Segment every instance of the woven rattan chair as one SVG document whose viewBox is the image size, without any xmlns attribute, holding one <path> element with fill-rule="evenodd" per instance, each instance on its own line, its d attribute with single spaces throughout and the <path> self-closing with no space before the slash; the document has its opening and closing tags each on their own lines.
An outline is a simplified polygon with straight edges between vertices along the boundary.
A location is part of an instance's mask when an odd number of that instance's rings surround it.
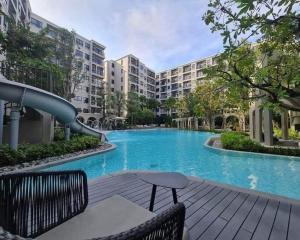
<svg viewBox="0 0 300 240">
<path fill-rule="evenodd" d="M 38 238 L 54 232 L 58 229 L 79 218 L 84 216 L 88 201 L 88 194 L 86 174 L 82 171 L 63 171 L 61 172 L 45 172 L 23 173 L 4 175 L 0 176 L 0 225 L 5 231 L 6 236 L 11 236 L 11 239 Z M 139 239 L 176 240 L 181 240 L 183 233 L 185 213 L 185 208 L 182 203 L 178 203 L 159 215 L 148 215 L 147 221 L 123 232 L 108 236 L 102 237 L 94 237 L 91 239 L 115 240 L 120 239 L 135 240 Z M 120 197 L 114 197 L 117 202 L 123 199 Z M 125 203 L 134 205 L 125 199 Z M 93 207 L 87 209 L 93 213 Z M 81 232 L 84 229 L 76 229 Z M 98 215 L 101 217 L 101 211 Z M 19 235 L 19 238 L 13 235 Z M 100 234 L 96 236 L 104 236 Z M 113 200 L 106 202 L 113 202 Z"/>
</svg>

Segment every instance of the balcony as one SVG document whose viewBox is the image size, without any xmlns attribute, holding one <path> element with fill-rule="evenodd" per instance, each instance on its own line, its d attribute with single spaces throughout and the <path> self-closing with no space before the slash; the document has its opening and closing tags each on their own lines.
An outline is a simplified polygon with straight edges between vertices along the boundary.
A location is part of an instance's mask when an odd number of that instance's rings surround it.
<svg viewBox="0 0 300 240">
<path fill-rule="evenodd" d="M 187 72 L 191 71 L 191 65 L 188 65 L 183 67 L 183 71 L 184 73 Z"/>
<path fill-rule="evenodd" d="M 191 74 L 189 73 L 184 75 L 183 76 L 183 81 L 187 81 L 191 79 Z"/>
<path fill-rule="evenodd" d="M 178 69 L 175 69 L 171 70 L 171 75 L 174 76 L 172 75 L 177 75 L 178 73 Z"/>
</svg>

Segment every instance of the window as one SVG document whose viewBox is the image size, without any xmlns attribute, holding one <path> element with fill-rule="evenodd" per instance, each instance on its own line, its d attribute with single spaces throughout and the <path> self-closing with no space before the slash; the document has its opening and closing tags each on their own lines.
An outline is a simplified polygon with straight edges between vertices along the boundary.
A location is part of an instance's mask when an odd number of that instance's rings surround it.
<svg viewBox="0 0 300 240">
<path fill-rule="evenodd" d="M 121 86 L 121 91 L 123 91 L 123 86 Z"/>
<path fill-rule="evenodd" d="M 112 70 L 111 75 L 114 76 L 114 71 L 113 72 Z"/>
<path fill-rule="evenodd" d="M 89 103 L 89 99 L 88 98 L 84 98 L 84 103 Z"/>
<path fill-rule="evenodd" d="M 89 113 L 89 110 L 87 109 L 83 109 L 83 113 Z"/>
<path fill-rule="evenodd" d="M 114 92 L 114 88 L 111 88 L 111 92 Z"/>
<path fill-rule="evenodd" d="M 80 96 L 75 96 L 74 99 L 76 101 L 82 101 L 82 97 Z"/>
<path fill-rule="evenodd" d="M 98 54 L 103 55 L 103 50 L 98 46 L 94 44 L 93 45 L 93 51 L 97 53 Z"/>
<path fill-rule="evenodd" d="M 83 58 L 83 52 L 79 50 L 76 50 L 75 55 L 75 56 Z"/>
<path fill-rule="evenodd" d="M 97 74 L 99 75 L 103 75 L 103 68 L 102 68 L 98 66 L 97 67 Z"/>
<path fill-rule="evenodd" d="M 92 60 L 93 62 L 98 64 L 102 64 L 102 60 L 101 57 L 100 57 L 95 54 L 92 55 Z"/>
<path fill-rule="evenodd" d="M 35 26 L 36 27 L 41 29 L 43 26 L 42 22 L 36 19 L 32 18 L 31 19 L 31 24 Z"/>
<path fill-rule="evenodd" d="M 76 40 L 76 44 L 79 46 L 83 46 L 84 42 L 80 39 L 77 38 Z"/>
<path fill-rule="evenodd" d="M 89 91 L 89 87 L 86 87 L 86 91 L 88 94 Z"/>
<path fill-rule="evenodd" d="M 89 65 L 85 65 L 85 69 L 86 71 L 90 71 L 90 66 Z"/>
<path fill-rule="evenodd" d="M 121 77 L 121 82 L 123 82 L 123 77 Z"/>
<path fill-rule="evenodd" d="M 112 78 L 111 83 L 114 84 L 114 79 L 113 80 Z"/>
<path fill-rule="evenodd" d="M 85 58 L 86 60 L 90 60 L 90 55 L 89 54 L 85 54 Z"/>
<path fill-rule="evenodd" d="M 114 63 L 112 63 L 112 68 L 114 68 Z"/>
<path fill-rule="evenodd" d="M 85 43 L 85 48 L 90 49 L 90 44 L 89 43 Z"/>
<path fill-rule="evenodd" d="M 95 73 L 96 73 L 96 65 L 94 64 L 92 64 L 92 72 Z"/>
</svg>

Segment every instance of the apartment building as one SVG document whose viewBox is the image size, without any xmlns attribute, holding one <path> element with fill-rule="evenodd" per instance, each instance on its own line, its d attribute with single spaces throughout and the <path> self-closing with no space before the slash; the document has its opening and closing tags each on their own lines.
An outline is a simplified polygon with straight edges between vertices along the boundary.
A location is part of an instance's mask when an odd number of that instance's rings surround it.
<svg viewBox="0 0 300 240">
<path fill-rule="evenodd" d="M 0 8 L 2 12 L 14 20 L 16 23 L 27 24 L 30 22 L 31 14 L 31 9 L 30 5 L 29 0 L 0 0 Z M 6 31 L 8 26 L 8 24 L 7 20 L 4 15 L 0 15 L 0 25 L 1 31 Z"/>
<path fill-rule="evenodd" d="M 155 83 L 156 81 L 155 76 L 155 72 L 140 61 L 140 59 L 133 55 L 129 54 L 115 61 L 122 67 L 124 74 L 124 92 L 127 96 L 129 92 L 134 92 L 141 96 L 145 96 L 146 98 L 155 99 Z"/>
<path fill-rule="evenodd" d="M 6 15 L 7 16 L 13 20 L 17 24 L 21 24 L 25 25 L 30 23 L 31 13 L 31 7 L 29 1 L 30 0 L 0 0 L 0 8 L 1 10 L 5 15 L 0 15 L 0 31 L 4 32 L 7 31 L 8 25 L 8 19 L 4 16 Z M 5 56 L 1 54 L 0 57 L 0 61 L 5 60 Z"/>
<path fill-rule="evenodd" d="M 75 58 L 79 60 L 83 65 L 83 73 L 85 77 L 81 83 L 76 86 L 74 94 L 75 95 L 71 102 L 77 109 L 79 113 L 79 117 L 81 121 L 94 127 L 98 126 L 100 120 L 102 116 L 103 102 L 103 89 L 104 69 L 104 65 L 105 53 L 104 55 L 105 46 L 93 40 L 90 40 L 76 33 L 75 37 L 74 52 Z M 57 29 L 62 28 L 55 24 L 33 13 L 32 12 L 31 21 L 31 30 L 34 32 L 38 32 L 44 28 L 48 28 L 48 37 L 57 37 Z"/>
<path fill-rule="evenodd" d="M 204 58 L 188 63 L 160 72 L 156 74 L 156 94 L 155 98 L 162 103 L 170 97 L 179 98 L 188 94 L 194 90 L 196 86 L 202 83 L 205 79 L 205 75 L 203 69 L 216 64 L 216 56 L 212 56 L 210 57 Z M 157 115 L 167 114 L 167 111 L 165 109 L 161 108 Z"/>
<path fill-rule="evenodd" d="M 155 72 L 140 61 L 140 59 L 133 55 L 129 54 L 117 60 L 110 60 L 105 62 L 105 76 L 104 80 L 106 88 L 106 97 L 112 96 L 116 91 L 121 91 L 124 95 L 126 99 L 130 91 L 137 94 L 140 96 L 145 96 L 146 98 L 155 99 L 155 83 L 156 81 L 155 76 Z M 125 118 L 126 115 L 126 110 L 124 108 L 122 114 Z"/>
</svg>

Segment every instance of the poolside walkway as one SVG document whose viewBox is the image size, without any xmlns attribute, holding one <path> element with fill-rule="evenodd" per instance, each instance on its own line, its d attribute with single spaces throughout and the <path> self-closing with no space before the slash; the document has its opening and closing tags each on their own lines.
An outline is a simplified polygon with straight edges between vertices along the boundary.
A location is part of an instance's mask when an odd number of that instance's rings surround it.
<svg viewBox="0 0 300 240">
<path fill-rule="evenodd" d="M 177 191 L 179 201 L 184 202 L 186 209 L 186 219 L 185 223 L 189 230 L 191 240 L 202 239 L 208 240 L 212 239 L 225 240 L 233 239 L 242 240 L 265 240 L 263 239 L 278 240 L 284 239 L 293 240 L 300 239 L 300 204 L 259 195 L 255 192 L 249 193 L 218 185 L 208 182 L 194 179 L 190 181 L 189 187 Z M 139 205 L 147 209 L 149 205 L 152 186 L 140 180 L 136 174 L 132 173 L 123 173 L 118 175 L 103 177 L 89 183 L 89 205 L 94 205 L 98 202 L 115 194 L 118 194 Z M 173 203 L 171 191 L 163 188 L 158 188 L 154 207 L 154 211 L 158 213 L 170 207 Z"/>
</svg>

